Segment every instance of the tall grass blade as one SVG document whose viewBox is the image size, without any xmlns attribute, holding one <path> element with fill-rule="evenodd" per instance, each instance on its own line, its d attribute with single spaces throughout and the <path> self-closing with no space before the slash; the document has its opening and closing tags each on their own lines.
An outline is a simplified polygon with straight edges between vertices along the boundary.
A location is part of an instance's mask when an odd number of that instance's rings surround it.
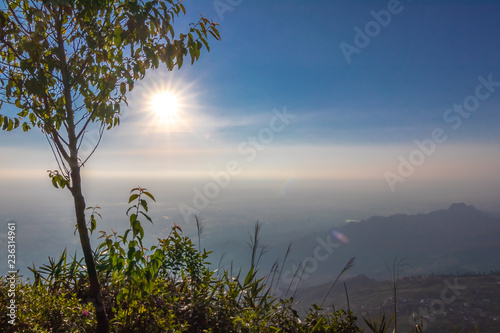
<svg viewBox="0 0 500 333">
<path fill-rule="evenodd" d="M 354 257 L 349 260 L 349 261 L 338 275 L 335 280 L 334 282 L 325 296 L 320 306 L 322 306 L 338 281 L 340 277 L 354 265 L 355 257 Z"/>
</svg>

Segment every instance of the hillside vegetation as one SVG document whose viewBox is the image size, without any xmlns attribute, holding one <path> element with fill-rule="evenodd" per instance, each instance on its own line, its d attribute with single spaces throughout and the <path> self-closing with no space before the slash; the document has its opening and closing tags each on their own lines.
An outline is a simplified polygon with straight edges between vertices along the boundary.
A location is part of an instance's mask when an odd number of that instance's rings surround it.
<svg viewBox="0 0 500 333">
<path fill-rule="evenodd" d="M 259 223 L 251 242 L 251 268 L 244 272 L 240 269 L 212 269 L 208 260 L 210 253 L 198 246 L 188 237 L 183 236 L 181 228 L 174 224 L 169 235 L 147 250 L 143 245 L 144 231 L 141 220 L 153 222 L 148 214 L 148 200 L 154 200 L 154 196 L 142 188 L 133 189 L 128 202 L 132 204 L 127 213 L 131 227 L 122 234 L 100 231 L 100 243 L 93 254 L 103 287 L 103 301 L 112 332 L 336 332 L 391 332 L 396 320 L 407 321 L 409 313 L 417 308 L 416 300 L 420 298 L 423 305 L 429 307 L 428 300 L 439 295 L 438 284 L 443 282 L 443 276 L 398 280 L 398 318 L 390 312 L 395 300 L 386 298 L 384 303 L 377 302 L 377 297 L 387 293 L 387 282 L 381 282 L 364 277 L 348 280 L 343 286 L 337 285 L 341 276 L 353 266 L 354 259 L 350 260 L 328 289 L 298 289 L 290 284 L 285 293 L 278 290 L 280 278 L 286 265 L 288 253 L 282 261 L 277 261 L 269 273 L 259 272 L 258 264 L 261 256 L 259 241 Z M 83 259 L 69 256 L 64 250 L 60 257 L 38 268 L 32 267 L 33 278 L 24 283 L 12 283 L 12 276 L 0 277 L 0 312 L 12 315 L 0 317 L 0 324 L 4 332 L 93 332 L 96 325 L 96 315 L 88 292 L 89 288 Z M 499 274 L 487 276 L 490 284 L 481 289 L 471 287 L 476 283 L 472 276 L 466 283 L 467 288 L 453 304 L 447 304 L 445 315 L 452 325 L 445 326 L 470 329 L 469 320 L 451 314 L 464 314 L 465 303 L 470 303 L 471 316 L 485 317 L 498 308 L 500 301 L 491 291 L 498 286 Z M 415 333 L 435 332 L 436 325 L 428 325 L 422 320 L 433 321 L 430 317 L 421 316 L 405 327 Z M 92 211 L 87 230 L 91 233 L 96 232 L 98 214 L 97 208 L 88 208 Z M 479 308 L 471 299 L 477 299 L 476 292 L 483 292 L 482 296 L 491 307 Z M 351 302 L 342 303 L 347 286 L 352 287 Z M 16 310 L 10 311 L 12 299 Z M 303 299 L 299 305 L 295 299 Z M 311 305 L 304 304 L 310 299 Z"/>
<path fill-rule="evenodd" d="M 267 278 L 258 277 L 258 270 L 255 265 L 247 272 L 227 270 L 209 270 L 208 251 L 200 251 L 190 238 L 182 236 L 182 229 L 175 224 L 168 236 L 158 240 L 158 244 L 148 249 L 142 246 L 144 231 L 140 219 L 150 220 L 146 198 L 155 199 L 146 189 L 136 188 L 128 201 L 134 203 L 127 212 L 130 220 L 130 228 L 122 235 L 101 231 L 100 244 L 94 254 L 103 289 L 104 305 L 109 318 L 111 332 L 221 332 L 361 332 L 355 323 L 357 318 L 350 312 L 342 310 L 321 314 L 321 308 L 316 306 L 302 319 L 293 308 L 293 298 L 277 298 L 272 292 L 276 286 Z M 0 325 L 3 332 L 93 332 L 96 325 L 95 311 L 88 293 L 88 284 L 82 259 L 70 258 L 65 250 L 60 257 L 37 269 L 33 267 L 34 280 L 14 286 L 8 276 L 0 278 L 0 313 L 9 314 L 9 299 L 15 300 L 15 316 L 0 316 Z M 97 212 L 93 208 L 89 226 L 90 233 L 95 232 Z M 277 267 L 272 274 L 280 274 Z"/>
</svg>

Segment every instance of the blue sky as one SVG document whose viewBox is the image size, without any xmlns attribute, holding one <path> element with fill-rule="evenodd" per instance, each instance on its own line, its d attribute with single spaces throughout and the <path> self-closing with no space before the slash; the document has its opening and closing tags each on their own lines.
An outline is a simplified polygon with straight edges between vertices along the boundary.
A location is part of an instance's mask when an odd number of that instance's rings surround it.
<svg viewBox="0 0 500 333">
<path fill-rule="evenodd" d="M 247 125 L 253 122 L 258 129 L 272 109 L 285 107 L 299 118 L 278 138 L 291 144 L 350 145 L 412 143 L 416 139 L 425 137 L 432 128 L 443 125 L 443 113 L 455 103 L 460 103 L 475 90 L 480 75 L 500 81 L 498 18 L 500 6 L 492 1 L 420 1 L 318 1 L 313 4 L 305 1 L 231 1 L 186 1 L 188 16 L 178 21 L 180 25 L 194 20 L 199 12 L 219 23 L 223 38 L 221 42 L 212 41 L 212 52 L 204 55 L 192 68 L 185 67 L 178 73 L 149 73 L 153 81 L 182 79 L 182 83 L 173 83 L 197 97 L 198 112 L 213 119 L 212 134 L 222 141 L 240 141 L 255 129 Z M 500 94 L 493 93 L 453 136 L 453 142 L 498 143 L 500 114 L 497 110 Z M 392 14 L 389 23 L 357 54 L 352 54 L 349 64 L 339 46 L 343 42 L 354 46 L 355 27 L 363 29 L 374 19 L 371 13 L 386 10 L 389 3 L 398 8 L 398 14 Z M 142 105 L 132 104 L 124 113 L 133 113 Z M 13 137 L 2 134 L 5 141 Z M 230 7 L 219 7 L 221 2 Z M 115 133 L 106 133 L 111 138 Z"/>
<path fill-rule="evenodd" d="M 196 64 L 171 73 L 160 70 L 148 74 L 129 97 L 129 107 L 124 107 L 122 126 L 106 133 L 102 144 L 85 168 L 87 202 L 123 208 L 127 190 L 138 184 L 150 188 L 160 199 L 157 215 L 182 222 L 181 203 L 195 208 L 192 200 L 196 192 L 214 180 L 211 175 L 226 171 L 229 161 L 236 161 L 240 168 L 205 209 L 197 209 L 210 221 L 284 220 L 279 211 L 297 226 L 306 218 L 321 222 L 333 211 L 342 210 L 337 219 L 366 218 L 371 214 L 414 213 L 447 207 L 452 202 L 463 201 L 488 210 L 496 209 L 500 195 L 500 111 L 500 87 L 494 85 L 500 81 L 500 5 L 495 1 L 335 1 L 185 0 L 188 16 L 178 20 L 179 28 L 197 19 L 199 13 L 219 23 L 222 41 L 211 41 L 211 53 L 204 53 Z M 0 199 L 5 203 L 0 216 L 1 220 L 14 219 L 29 226 L 35 216 L 48 223 L 55 209 L 62 209 L 55 226 L 72 225 L 70 194 L 51 189 L 45 170 L 56 168 L 48 146 L 41 133 L 33 131 L 27 135 L 20 131 L 12 133 L 0 132 L 0 178 L 3 190 Z M 159 123 L 147 104 L 153 90 L 166 86 L 178 93 L 183 105 L 177 123 L 169 126 Z M 370 41 L 347 59 L 340 46 L 343 42 L 356 47 L 356 26 L 366 34 L 366 27 L 372 28 Z M 478 101 L 465 116 L 454 112 L 454 104 Z M 294 116 L 278 130 L 270 129 L 284 111 Z M 385 27 L 376 24 L 372 11 L 382 15 L 393 10 Z M 414 140 L 429 143 L 422 149 Z M 403 159 L 412 170 L 405 170 Z M 484 80 L 494 82 L 486 88 Z M 260 136 L 256 146 L 250 142 Z M 91 131 L 88 143 L 94 142 Z M 111 210 L 109 216 L 120 215 Z M 475 97 L 479 85 L 480 97 Z"/>
</svg>

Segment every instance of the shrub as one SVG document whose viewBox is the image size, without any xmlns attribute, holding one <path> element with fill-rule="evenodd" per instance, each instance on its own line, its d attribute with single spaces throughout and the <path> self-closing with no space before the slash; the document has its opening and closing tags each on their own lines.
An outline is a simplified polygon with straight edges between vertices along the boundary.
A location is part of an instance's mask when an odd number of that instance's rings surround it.
<svg viewBox="0 0 500 333">
<path fill-rule="evenodd" d="M 257 268 L 253 266 L 244 277 L 239 273 L 235 276 L 226 270 L 217 275 L 209 269 L 207 259 L 210 252 L 198 249 L 189 237 L 182 236 L 181 227 L 174 225 L 169 235 L 163 239 L 158 239 L 158 244 L 148 249 L 143 246 L 144 231 L 139 218 L 153 222 L 148 215 L 148 205 L 146 198 L 156 200 L 145 188 L 135 188 L 131 193 L 128 203 L 135 203 L 127 210 L 130 226 L 123 234 L 100 232 L 101 241 L 94 255 L 103 289 L 103 302 L 110 320 L 111 332 L 219 332 L 223 333 L 240 332 L 362 332 L 356 325 L 356 318 L 350 311 L 338 310 L 326 314 L 319 306 L 314 306 L 302 321 L 293 307 L 293 298 L 280 299 L 272 294 L 273 287 L 265 284 L 264 278 L 259 278 Z M 34 275 L 34 282 L 17 285 L 16 301 L 18 306 L 15 326 L 8 324 L 4 315 L 0 321 L 6 332 L 92 332 L 96 323 L 94 311 L 89 296 L 85 268 L 75 255 L 70 261 L 64 250 L 57 262 L 53 259 L 38 269 L 30 268 Z M 92 233 L 96 228 L 97 208 L 91 208 L 92 212 L 88 229 Z M 6 300 L 8 288 L 6 278 L 0 278 L 0 295 Z M 6 305 L 4 301 L 0 305 L 3 314 L 7 311 Z"/>
</svg>

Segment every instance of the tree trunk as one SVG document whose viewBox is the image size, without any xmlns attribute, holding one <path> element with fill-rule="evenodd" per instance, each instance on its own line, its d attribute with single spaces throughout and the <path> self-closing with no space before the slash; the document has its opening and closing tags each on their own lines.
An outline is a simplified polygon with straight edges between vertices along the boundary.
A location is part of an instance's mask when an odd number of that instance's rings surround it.
<svg viewBox="0 0 500 333">
<path fill-rule="evenodd" d="M 58 6 L 57 15 L 54 16 L 55 22 L 55 30 L 57 34 L 58 49 L 57 51 L 61 73 L 62 83 L 64 88 L 65 112 L 66 116 L 65 121 L 68 138 L 67 146 L 69 152 L 66 151 L 60 142 L 58 130 L 52 129 L 53 133 L 52 137 L 58 149 L 70 167 L 71 186 L 68 186 L 74 199 L 75 210 L 78 230 L 83 253 L 87 269 L 90 287 L 90 297 L 96 311 L 97 327 L 96 333 L 109 333 L 109 325 L 103 302 L 101 288 L 96 270 L 85 218 L 85 201 L 82 193 L 80 169 L 78 154 L 78 138 L 75 125 L 72 92 L 72 87 L 73 81 L 71 77 L 71 71 L 68 66 L 65 48 L 65 34 L 63 24 L 66 17 L 64 6 L 61 2 Z"/>
<path fill-rule="evenodd" d="M 100 282 L 99 282 L 94 260 L 87 227 L 86 225 L 85 212 L 86 207 L 84 197 L 82 193 L 80 170 L 80 166 L 72 166 L 71 171 L 71 186 L 70 190 L 74 200 L 75 210 L 78 230 L 87 270 L 90 286 L 90 294 L 91 300 L 94 305 L 96 311 L 97 327 L 96 333 L 109 333 L 109 325 L 103 301 Z"/>
</svg>

